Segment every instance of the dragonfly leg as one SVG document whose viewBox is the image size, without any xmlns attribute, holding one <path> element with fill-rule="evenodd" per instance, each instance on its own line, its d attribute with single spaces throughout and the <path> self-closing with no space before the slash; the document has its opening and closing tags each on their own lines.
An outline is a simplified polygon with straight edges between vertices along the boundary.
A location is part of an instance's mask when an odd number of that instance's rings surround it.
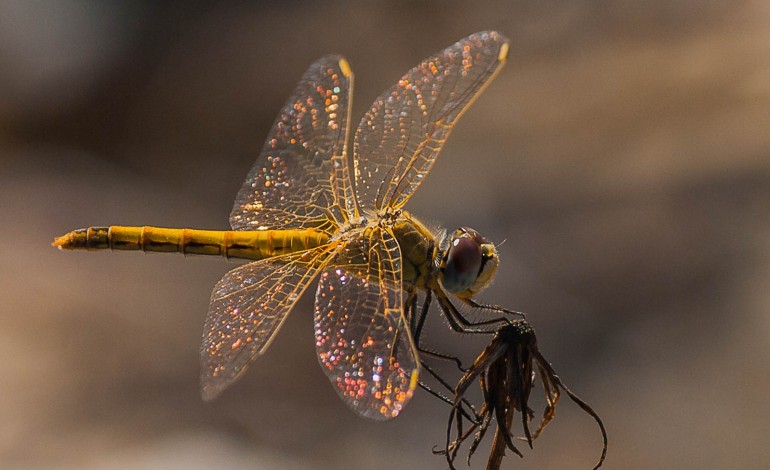
<svg viewBox="0 0 770 470">
<path fill-rule="evenodd" d="M 456 405 L 453 400 L 432 389 L 432 388 L 420 380 L 418 383 L 421 388 L 450 406 L 459 408 L 462 415 L 471 423 L 478 423 L 481 418 L 477 413 L 474 407 L 467 399 L 463 398 L 460 401 L 461 405 Z M 454 393 L 454 390 L 449 383 L 428 365 L 423 360 L 421 362 L 422 367 L 441 384 L 441 385 L 452 393 Z M 462 405 L 463 405 L 469 409 L 467 411 Z"/>
<path fill-rule="evenodd" d="M 522 319 L 526 319 L 526 313 L 518 311 L 510 310 L 498 305 L 482 304 L 477 302 L 471 298 L 460 298 L 464 303 L 474 308 L 493 311 L 502 313 L 510 315 L 519 315 Z"/>
<path fill-rule="evenodd" d="M 416 314 L 418 297 L 416 291 L 407 291 L 407 298 L 404 303 L 405 305 L 405 316 L 409 322 L 412 335 L 417 351 L 422 355 L 429 356 L 438 359 L 454 362 L 459 370 L 464 373 L 466 370 L 463 366 L 459 358 L 451 355 L 430 350 L 421 345 L 421 336 L 426 317 L 431 301 L 430 290 L 426 295 L 425 300 L 419 314 Z M 396 337 L 391 355 L 395 358 L 395 346 L 398 341 L 398 332 L 397 330 Z M 447 386 L 450 391 L 454 391 L 451 387 Z"/>
<path fill-rule="evenodd" d="M 417 318 L 415 314 L 417 307 L 417 295 L 416 291 L 412 290 L 407 290 L 407 297 L 404 302 L 405 306 L 405 316 L 409 322 L 410 330 L 413 334 L 413 338 L 416 344 L 418 343 L 419 333 L 416 327 Z"/>
<path fill-rule="evenodd" d="M 426 293 L 423 305 L 418 315 L 415 315 L 416 309 L 416 293 L 413 299 L 412 313 L 411 322 L 410 321 L 414 341 L 419 353 L 435 358 L 448 361 L 455 363 L 459 371 L 464 373 L 467 369 L 462 365 L 462 361 L 457 357 L 448 354 L 442 353 L 427 349 L 421 343 L 422 332 L 432 300 L 432 295 L 429 289 Z"/>
<path fill-rule="evenodd" d="M 465 372 L 460 360 L 456 357 L 428 350 L 423 348 L 420 342 L 421 334 L 432 299 L 430 291 L 428 291 L 419 314 L 417 314 L 417 293 L 414 291 L 410 291 L 405 302 L 406 309 L 405 313 L 410 323 L 410 327 L 413 333 L 413 338 L 419 353 L 435 358 L 455 362 L 458 368 L 463 372 Z M 479 417 L 471 403 L 467 400 L 463 398 L 460 406 L 462 415 L 471 422 L 477 422 Z M 420 360 L 421 364 L 424 369 L 450 393 L 456 392 L 453 387 L 424 361 Z M 449 398 L 434 390 L 430 386 L 420 380 L 418 383 L 421 388 L 430 394 L 453 407 L 457 405 Z M 465 410 L 461 405 L 465 405 L 469 411 Z"/>
<path fill-rule="evenodd" d="M 447 296 L 441 290 L 436 290 L 435 292 L 439 304 L 449 324 L 450 328 L 459 333 L 479 334 L 493 334 L 494 332 L 485 327 L 496 325 L 506 324 L 511 325 L 510 319 L 503 317 L 477 322 L 472 322 L 466 319 L 458 310 Z"/>
</svg>

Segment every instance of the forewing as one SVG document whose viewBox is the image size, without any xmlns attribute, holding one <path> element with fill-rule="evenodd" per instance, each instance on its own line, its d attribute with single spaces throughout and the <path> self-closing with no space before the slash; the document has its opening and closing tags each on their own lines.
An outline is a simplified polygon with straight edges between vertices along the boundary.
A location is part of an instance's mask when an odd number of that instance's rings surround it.
<svg viewBox="0 0 770 470">
<path fill-rule="evenodd" d="M 403 314 L 401 278 L 401 259 L 399 245 L 389 230 L 373 227 L 361 232 L 361 237 L 352 239 L 333 259 L 320 276 L 315 305 L 315 328 L 317 352 L 321 365 L 337 391 L 346 403 L 359 414 L 372 419 L 383 420 L 397 416 L 411 397 L 416 386 L 419 369 L 419 360 Z"/>
<path fill-rule="evenodd" d="M 348 130 L 352 74 L 345 59 L 337 55 L 329 55 L 313 63 L 305 73 L 279 114 L 258 157 L 237 196 L 229 219 L 233 230 L 254 230 L 295 228 L 328 227 L 331 222 L 337 225 L 347 220 L 347 211 L 354 203 L 346 155 L 346 138 Z"/>
<path fill-rule="evenodd" d="M 386 207 L 398 208 L 404 205 L 428 173 L 456 121 L 490 81 L 504 63 L 508 49 L 508 40 L 501 34 L 494 32 L 480 32 L 467 37 L 439 53 L 424 60 L 400 79 L 398 83 L 377 98 L 357 127 L 354 144 L 354 159 L 357 197 L 360 207 L 377 212 Z"/>
<path fill-rule="evenodd" d="M 249 263 L 228 272 L 217 284 L 212 293 L 208 314 L 205 323 L 201 351 L 201 391 L 204 400 L 211 400 L 240 377 L 253 359 L 264 352 L 300 296 L 329 259 L 333 247 L 323 246 L 311 250 Z"/>
</svg>

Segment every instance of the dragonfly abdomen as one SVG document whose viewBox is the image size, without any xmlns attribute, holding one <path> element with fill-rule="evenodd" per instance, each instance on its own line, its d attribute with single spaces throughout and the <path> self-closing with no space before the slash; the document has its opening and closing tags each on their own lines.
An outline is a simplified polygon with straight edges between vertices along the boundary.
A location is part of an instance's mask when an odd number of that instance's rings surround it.
<svg viewBox="0 0 770 470">
<path fill-rule="evenodd" d="M 294 252 L 302 251 L 328 243 L 329 237 L 326 233 L 315 229 L 292 230 L 236 231 L 222 231 L 149 227 L 109 226 L 111 227 L 91 227 L 72 231 L 56 239 L 53 244 L 61 249 L 86 250 L 118 250 L 171 253 L 181 253 L 187 255 L 204 255 L 257 260 Z"/>
</svg>

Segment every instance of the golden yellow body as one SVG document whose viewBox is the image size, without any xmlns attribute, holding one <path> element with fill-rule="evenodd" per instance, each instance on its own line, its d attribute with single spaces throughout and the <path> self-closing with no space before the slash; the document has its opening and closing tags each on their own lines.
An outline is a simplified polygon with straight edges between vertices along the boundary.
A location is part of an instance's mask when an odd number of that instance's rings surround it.
<svg viewBox="0 0 770 470">
<path fill-rule="evenodd" d="M 316 229 L 294 230 L 233 231 L 221 231 L 148 227 L 111 226 L 109 227 L 92 227 L 75 230 L 57 238 L 53 244 L 61 249 L 100 250 L 119 250 L 174 253 L 217 256 L 254 260 L 258 260 L 289 253 L 306 250 L 329 243 L 329 235 Z"/>
<path fill-rule="evenodd" d="M 315 229 L 240 231 L 222 231 L 191 229 L 163 228 L 147 226 L 110 226 L 78 229 L 56 238 L 53 245 L 64 250 L 110 250 L 176 253 L 188 255 L 204 255 L 238 259 L 259 260 L 310 249 L 330 243 L 331 239 L 327 232 Z M 438 242 L 430 231 L 407 211 L 403 211 L 391 227 L 400 247 L 402 255 L 403 285 L 426 288 L 430 281 L 430 270 L 438 249 Z"/>
</svg>

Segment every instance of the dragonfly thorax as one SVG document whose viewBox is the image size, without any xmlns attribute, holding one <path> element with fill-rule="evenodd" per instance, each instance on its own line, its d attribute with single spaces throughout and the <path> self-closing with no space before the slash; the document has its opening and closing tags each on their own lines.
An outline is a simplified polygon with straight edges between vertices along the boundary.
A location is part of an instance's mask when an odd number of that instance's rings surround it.
<svg viewBox="0 0 770 470">
<path fill-rule="evenodd" d="M 439 279 L 444 289 L 460 298 L 469 298 L 488 286 L 493 278 L 499 263 L 499 258 L 494 244 L 490 243 L 476 231 L 467 227 L 461 227 L 454 232 L 451 237 L 447 237 L 442 244 L 442 253 L 439 268 Z"/>
</svg>

